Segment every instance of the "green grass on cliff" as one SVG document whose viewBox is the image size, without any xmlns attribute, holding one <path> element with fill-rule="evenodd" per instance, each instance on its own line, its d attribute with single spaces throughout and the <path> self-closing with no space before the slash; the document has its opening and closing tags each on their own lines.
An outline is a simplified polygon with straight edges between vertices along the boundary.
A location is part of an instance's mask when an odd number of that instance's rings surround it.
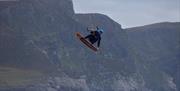
<svg viewBox="0 0 180 91">
<path fill-rule="evenodd" d="M 1 67 L 0 65 L 0 87 L 11 87 L 24 86 L 33 84 L 38 82 L 43 75 L 42 73 L 36 71 L 30 70 L 26 70 L 14 68 L 6 67 Z"/>
</svg>

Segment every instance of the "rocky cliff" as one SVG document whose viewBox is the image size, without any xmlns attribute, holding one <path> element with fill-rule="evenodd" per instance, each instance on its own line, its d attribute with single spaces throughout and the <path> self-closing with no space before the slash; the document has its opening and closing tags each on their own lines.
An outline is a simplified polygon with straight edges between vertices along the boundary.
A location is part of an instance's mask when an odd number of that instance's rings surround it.
<svg viewBox="0 0 180 91">
<path fill-rule="evenodd" d="M 179 59 L 180 52 L 179 54 L 180 48 L 180 27 L 180 23 L 178 22 L 170 23 L 172 22 L 162 22 L 164 23 L 160 23 L 148 25 L 140 27 L 130 28 L 125 30 L 127 31 L 129 36 L 129 40 L 131 43 L 134 49 L 138 54 L 144 62 L 148 62 L 149 63 L 158 70 L 159 70 L 165 74 L 169 75 L 169 77 L 172 77 L 174 83 L 177 84 L 177 88 L 179 89 L 178 85 L 180 81 L 179 79 L 180 73 L 179 74 L 180 66 Z"/>
<path fill-rule="evenodd" d="M 0 79 L 0 90 L 13 91 L 51 91 L 122 91 L 177 91 L 176 85 L 170 76 L 158 70 L 154 72 L 155 68 L 153 70 L 153 64 L 150 65 L 146 63 L 131 45 L 128 38 L 128 33 L 117 23 L 105 15 L 99 14 L 75 14 L 73 9 L 72 0 L 19 0 L 17 1 L 3 1 L 3 6 L 0 6 L 0 62 L 1 69 L 0 71 L 5 75 L 0 75 L 4 79 Z M 78 41 L 74 35 L 78 31 L 85 35 L 87 34 L 86 28 L 90 25 L 98 25 L 103 28 L 105 32 L 102 37 L 101 48 L 101 52 L 96 54 L 83 45 Z M 13 81 L 7 80 L 11 77 Z M 33 74 L 31 75 L 26 75 L 24 74 Z M 153 74 L 152 77 L 148 75 Z"/>
</svg>

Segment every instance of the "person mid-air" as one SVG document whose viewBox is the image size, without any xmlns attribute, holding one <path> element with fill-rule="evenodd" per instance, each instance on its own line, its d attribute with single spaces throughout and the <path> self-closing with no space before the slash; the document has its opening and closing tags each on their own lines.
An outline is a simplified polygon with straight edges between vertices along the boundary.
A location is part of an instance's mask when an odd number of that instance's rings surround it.
<svg viewBox="0 0 180 91">
<path fill-rule="evenodd" d="M 103 29 L 99 28 L 99 26 L 96 26 L 96 30 L 95 31 L 87 29 L 89 32 L 90 30 L 90 34 L 85 37 L 85 39 L 88 39 L 91 43 L 92 44 L 96 43 L 97 41 L 97 47 L 99 48 L 100 47 L 101 37 L 101 36 L 104 31 Z"/>
<path fill-rule="evenodd" d="M 87 30 L 91 33 L 85 37 L 83 36 L 78 32 L 76 32 L 76 35 L 80 40 L 82 42 L 88 47 L 94 51 L 97 52 L 99 49 L 101 40 L 101 36 L 103 33 L 104 32 L 103 29 L 99 28 L 99 26 L 96 26 L 96 29 L 91 30 L 87 28 Z M 96 43 L 97 41 L 97 47 L 96 47 L 92 44 Z"/>
</svg>

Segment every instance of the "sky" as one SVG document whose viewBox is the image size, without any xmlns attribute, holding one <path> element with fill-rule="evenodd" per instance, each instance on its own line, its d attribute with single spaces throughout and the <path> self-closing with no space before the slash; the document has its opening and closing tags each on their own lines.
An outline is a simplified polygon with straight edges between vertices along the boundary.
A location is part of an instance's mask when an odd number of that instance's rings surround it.
<svg viewBox="0 0 180 91">
<path fill-rule="evenodd" d="M 111 18 L 117 22 L 122 25 L 123 28 L 127 28 L 132 27 L 141 26 L 149 24 L 157 23 L 162 22 L 180 22 L 180 0 L 73 0 L 74 8 L 75 12 L 78 13 L 101 13 L 107 15 Z"/>
</svg>

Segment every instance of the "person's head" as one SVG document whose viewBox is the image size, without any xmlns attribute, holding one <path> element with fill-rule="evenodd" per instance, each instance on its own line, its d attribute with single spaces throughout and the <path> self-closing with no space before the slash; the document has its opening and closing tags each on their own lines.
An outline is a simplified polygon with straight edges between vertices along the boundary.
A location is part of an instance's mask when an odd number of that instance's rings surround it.
<svg viewBox="0 0 180 91">
<path fill-rule="evenodd" d="M 101 35 L 104 31 L 103 29 L 98 29 L 98 31 Z"/>
</svg>

